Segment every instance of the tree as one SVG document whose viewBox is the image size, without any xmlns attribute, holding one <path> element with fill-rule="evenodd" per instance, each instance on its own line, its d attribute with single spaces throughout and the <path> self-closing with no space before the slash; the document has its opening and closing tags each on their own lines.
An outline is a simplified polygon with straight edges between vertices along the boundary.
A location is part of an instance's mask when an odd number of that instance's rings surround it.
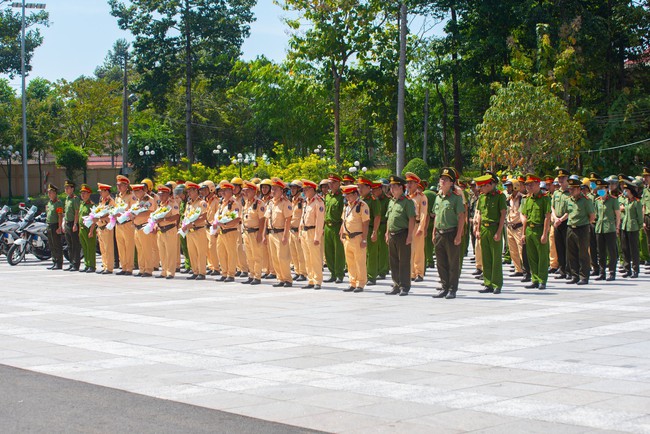
<svg viewBox="0 0 650 434">
<path fill-rule="evenodd" d="M 56 158 L 56 164 L 65 168 L 66 177 L 71 180 L 74 180 L 75 172 L 86 169 L 88 154 L 80 147 L 68 142 L 64 142 L 58 146 L 55 152 Z"/>
<path fill-rule="evenodd" d="M 482 165 L 495 169 L 495 165 L 505 166 L 511 170 L 519 169 L 525 172 L 532 172 L 542 169 L 548 169 L 558 164 L 564 165 L 572 160 L 577 163 L 578 152 L 583 148 L 585 131 L 579 122 L 572 120 L 563 102 L 543 86 L 535 86 L 521 81 L 509 83 L 506 87 L 500 87 L 491 99 L 491 104 L 484 116 L 483 123 L 478 126 L 479 157 Z"/>
<path fill-rule="evenodd" d="M 187 158 L 191 164 L 194 160 L 194 151 L 192 139 L 193 108 L 192 103 L 192 81 L 199 74 L 203 74 L 216 84 L 222 81 L 229 71 L 234 61 L 240 54 L 240 48 L 244 39 L 249 33 L 249 23 L 254 19 L 251 10 L 256 0 L 162 0 L 154 2 L 147 0 L 132 0 L 128 2 L 109 0 L 112 15 L 117 17 L 120 28 L 130 31 L 135 37 L 134 45 L 136 68 L 142 75 L 139 88 L 146 94 L 145 102 L 149 101 L 159 109 L 164 109 L 168 93 L 182 77 L 185 85 L 185 117 Z"/>
<path fill-rule="evenodd" d="M 15 12 L 9 7 L 0 12 L 0 73 L 7 74 L 12 78 L 21 73 L 21 41 L 22 17 L 20 12 Z M 34 28 L 25 32 L 25 67 L 26 71 L 31 71 L 31 61 L 34 51 L 43 43 L 43 38 L 38 29 Z M 26 29 L 38 25 L 49 26 L 49 16 L 47 12 L 43 10 L 25 15 Z M 0 6 L 8 2 L 8 0 L 0 0 Z"/>
<path fill-rule="evenodd" d="M 135 122 L 130 137 L 129 158 L 134 168 L 141 177 L 151 177 L 155 171 L 155 167 L 164 162 L 172 162 L 177 160 L 177 148 L 175 144 L 175 137 L 169 127 L 162 122 L 155 120 L 149 119 L 145 124 Z M 154 151 L 154 154 L 146 155 L 145 151 Z M 141 151 L 145 155 L 140 155 Z"/>
<path fill-rule="evenodd" d="M 40 78 L 33 78 L 29 83 L 26 90 L 27 102 L 27 122 L 28 144 L 28 153 L 33 159 L 35 155 L 38 162 L 39 174 L 39 185 L 43 186 L 43 180 L 41 164 L 43 159 L 47 153 L 51 151 L 55 142 L 59 139 L 60 130 L 59 125 L 61 121 L 61 115 L 63 104 L 61 100 L 57 95 L 57 89 L 52 83 L 47 80 Z"/>
</svg>

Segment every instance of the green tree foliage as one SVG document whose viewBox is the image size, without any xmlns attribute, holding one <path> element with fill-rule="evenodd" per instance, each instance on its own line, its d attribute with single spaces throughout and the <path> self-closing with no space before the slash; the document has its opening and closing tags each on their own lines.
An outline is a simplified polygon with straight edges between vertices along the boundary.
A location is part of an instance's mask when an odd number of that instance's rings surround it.
<svg viewBox="0 0 650 434">
<path fill-rule="evenodd" d="M 5 7 L 0 12 L 0 73 L 7 74 L 12 78 L 21 73 L 21 40 L 22 18 L 20 9 L 11 8 L 9 0 L 0 0 L 0 7 Z M 40 25 L 49 26 L 48 12 L 42 10 L 35 12 L 26 12 L 26 27 L 25 44 L 25 67 L 27 71 L 31 71 L 31 61 L 34 52 L 44 41 L 39 29 L 34 26 Z"/>
<path fill-rule="evenodd" d="M 563 165 L 567 162 L 577 162 L 578 152 L 584 148 L 584 130 L 580 123 L 572 119 L 562 101 L 545 88 L 518 81 L 499 88 L 492 98 L 490 107 L 485 113 L 483 123 L 478 126 L 479 157 L 482 164 L 493 169 L 502 166 L 512 170 L 520 170 L 525 173 L 550 168 L 558 164 Z"/>
<path fill-rule="evenodd" d="M 415 174 L 423 180 L 429 181 L 431 174 L 429 167 L 421 158 L 413 158 L 406 164 L 403 170 L 401 175 L 404 176 L 407 172 L 411 172 Z"/>
<path fill-rule="evenodd" d="M 159 120 L 152 119 L 148 119 L 146 123 L 140 122 L 134 122 L 130 135 L 129 142 L 129 161 L 132 162 L 133 167 L 138 173 L 138 178 L 152 176 L 156 167 L 162 163 L 167 162 L 178 161 L 178 150 L 173 133 L 169 127 Z M 153 151 L 154 154 L 140 156 L 140 152 L 144 153 Z"/>
<path fill-rule="evenodd" d="M 75 180 L 75 173 L 81 170 L 85 170 L 88 158 L 88 155 L 84 149 L 69 142 L 64 142 L 57 147 L 55 151 L 57 165 L 65 168 L 66 177 L 71 180 Z"/>
</svg>

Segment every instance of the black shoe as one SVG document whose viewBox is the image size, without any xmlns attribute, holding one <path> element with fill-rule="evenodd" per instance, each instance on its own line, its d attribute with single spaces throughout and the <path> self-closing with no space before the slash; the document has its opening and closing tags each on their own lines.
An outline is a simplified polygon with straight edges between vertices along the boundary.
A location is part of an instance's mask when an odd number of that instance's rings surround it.
<svg viewBox="0 0 650 434">
<path fill-rule="evenodd" d="M 240 283 L 245 284 L 250 284 L 253 280 L 253 279 L 249 277 L 248 279 Z"/>
<path fill-rule="evenodd" d="M 74 267 L 68 271 L 72 272 L 77 272 L 79 271 L 79 267 L 77 266 Z"/>
<path fill-rule="evenodd" d="M 79 269 L 78 272 L 84 273 L 88 272 L 89 267 L 88 269 L 88 267 L 84 267 L 83 269 Z"/>
<path fill-rule="evenodd" d="M 324 283 L 332 283 L 336 281 L 336 278 L 332 276 L 332 277 L 328 278 L 330 279 L 324 280 Z"/>
<path fill-rule="evenodd" d="M 308 284 L 304 286 L 303 285 L 302 289 L 313 289 L 314 287 L 314 285 L 312 284 Z"/>
<path fill-rule="evenodd" d="M 201 274 L 197 276 L 195 280 L 206 280 L 206 276 L 205 275 L 201 275 Z"/>
<path fill-rule="evenodd" d="M 198 277 L 198 275 L 193 274 L 191 275 L 186 277 L 186 280 L 196 280 Z"/>
<path fill-rule="evenodd" d="M 396 295 L 401 293 L 399 292 L 401 292 L 399 288 L 393 288 L 393 290 L 389 292 L 386 292 L 385 295 Z"/>
<path fill-rule="evenodd" d="M 263 273 L 261 277 L 262 279 L 266 279 L 268 277 L 268 273 Z"/>
<path fill-rule="evenodd" d="M 292 282 L 285 282 L 284 286 L 285 288 L 289 288 L 292 287 Z"/>
<path fill-rule="evenodd" d="M 127 276 L 132 276 L 133 274 L 133 272 L 129 271 L 127 272 L 125 272 L 124 275 Z"/>
<path fill-rule="evenodd" d="M 315 290 L 319 290 L 321 289 L 321 285 L 316 284 L 313 289 Z"/>
<path fill-rule="evenodd" d="M 277 278 L 276 274 L 268 274 L 267 277 L 267 279 L 275 279 Z"/>
<path fill-rule="evenodd" d="M 417 277 L 414 280 L 414 282 L 421 282 L 423 281 L 423 277 L 419 276 L 415 276 Z"/>
<path fill-rule="evenodd" d="M 212 270 L 208 269 L 206 272 L 206 276 L 212 276 L 214 274 L 214 270 Z"/>
<path fill-rule="evenodd" d="M 543 284 L 543 283 L 539 285 L 538 289 L 541 290 L 545 290 L 546 288 L 546 284 Z"/>
<path fill-rule="evenodd" d="M 51 266 L 45 268 L 48 270 L 53 270 L 56 266 L 56 264 L 52 264 Z"/>
<path fill-rule="evenodd" d="M 355 293 L 359 293 L 364 291 L 364 289 L 359 287 L 355 288 L 353 292 Z"/>
<path fill-rule="evenodd" d="M 181 269 L 180 273 L 182 274 L 186 274 L 190 273 L 191 270 L 189 269 Z"/>
<path fill-rule="evenodd" d="M 595 269 L 591 271 L 590 276 L 596 276 L 600 275 L 600 271 L 599 269 Z"/>
<path fill-rule="evenodd" d="M 436 294 L 431 297 L 433 298 L 445 298 L 449 293 L 449 291 L 447 290 L 438 290 L 440 291 Z"/>
<path fill-rule="evenodd" d="M 606 280 L 607 281 L 614 281 L 615 279 L 615 274 L 611 273 L 610 273 Z"/>
<path fill-rule="evenodd" d="M 218 282 L 223 282 L 228 278 L 224 275 L 223 275 L 218 279 L 215 280 Z"/>
<path fill-rule="evenodd" d="M 220 276 L 221 274 L 222 273 L 218 270 L 213 270 L 212 273 L 213 276 Z"/>
<path fill-rule="evenodd" d="M 501 292 L 501 288 L 495 288 L 493 292 L 493 294 L 500 294 Z"/>
<path fill-rule="evenodd" d="M 482 270 L 478 269 L 477 269 L 472 273 L 470 273 L 474 276 L 480 275 L 482 274 Z"/>
<path fill-rule="evenodd" d="M 244 278 L 248 278 L 249 277 L 249 273 L 247 272 L 242 272 L 240 277 Z"/>
<path fill-rule="evenodd" d="M 174 276 L 168 275 L 167 277 L 166 275 L 166 280 L 169 280 L 174 279 Z"/>
<path fill-rule="evenodd" d="M 629 271 L 626 271 L 622 276 L 623 278 L 627 278 L 631 276 L 633 274 Z"/>
<path fill-rule="evenodd" d="M 90 268 L 86 270 L 86 273 L 95 273 L 96 271 L 96 269 L 94 268 Z"/>
<path fill-rule="evenodd" d="M 455 290 L 451 290 L 445 297 L 447 299 L 455 299 L 456 297 L 456 292 Z"/>
<path fill-rule="evenodd" d="M 127 273 L 123 270 L 120 271 L 116 273 L 115 274 L 119 276 L 125 275 Z"/>
<path fill-rule="evenodd" d="M 483 278 L 483 274 L 479 274 L 481 275 L 475 275 L 474 278 L 478 280 L 484 279 Z"/>
<path fill-rule="evenodd" d="M 559 270 L 556 268 L 551 268 L 548 270 L 548 274 L 554 274 Z"/>
<path fill-rule="evenodd" d="M 235 273 L 235 277 L 240 277 L 242 273 L 240 272 L 242 271 L 238 271 Z"/>
<path fill-rule="evenodd" d="M 378 274 L 377 280 L 384 280 L 386 279 L 386 275 L 384 274 L 380 274 L 379 276 Z"/>
<path fill-rule="evenodd" d="M 299 275 L 298 274 L 294 274 L 292 277 L 292 278 L 294 281 L 298 279 Z"/>
<path fill-rule="evenodd" d="M 339 284 L 343 283 L 343 279 L 342 278 L 338 278 L 335 280 L 335 284 Z"/>
<path fill-rule="evenodd" d="M 63 270 L 65 271 L 69 271 L 73 270 L 74 267 L 71 265 L 68 266 L 68 267 Z"/>
<path fill-rule="evenodd" d="M 516 272 L 514 273 L 509 275 L 509 277 L 522 277 L 524 276 L 523 272 Z"/>
<path fill-rule="evenodd" d="M 484 289 L 477 291 L 480 293 L 493 293 L 494 291 L 494 289 L 490 287 L 485 287 Z"/>
<path fill-rule="evenodd" d="M 590 282 L 588 280 L 584 279 L 577 281 L 577 285 L 586 285 Z"/>
<path fill-rule="evenodd" d="M 224 283 L 228 283 L 235 282 L 235 281 L 234 277 L 227 277 L 224 281 Z"/>
<path fill-rule="evenodd" d="M 285 283 L 281 281 L 282 282 L 278 282 L 272 285 L 272 287 L 284 287 L 285 285 Z"/>
<path fill-rule="evenodd" d="M 101 270 L 101 269 L 97 271 L 96 270 L 96 274 L 103 274 L 103 271 L 105 270 Z"/>
<path fill-rule="evenodd" d="M 375 286 L 376 284 L 376 280 L 371 280 L 373 279 L 369 280 L 368 281 L 366 285 L 369 286 Z"/>
<path fill-rule="evenodd" d="M 539 284 L 536 282 L 534 282 L 530 284 L 525 286 L 526 289 L 534 289 L 539 287 Z"/>
<path fill-rule="evenodd" d="M 352 286 L 351 286 L 347 288 L 342 290 L 344 292 L 350 292 L 354 291 L 355 288 Z"/>
<path fill-rule="evenodd" d="M 561 273 L 557 275 L 553 278 L 557 280 L 560 279 L 566 279 L 567 275 L 563 273 Z"/>
<path fill-rule="evenodd" d="M 139 277 L 145 278 L 152 277 L 152 274 L 150 273 L 140 273 Z"/>
<path fill-rule="evenodd" d="M 251 285 L 257 285 L 261 284 L 261 280 L 259 279 L 253 279 L 250 284 Z"/>
<path fill-rule="evenodd" d="M 402 289 L 399 295 L 400 296 L 408 296 L 409 292 L 409 290 Z"/>
<path fill-rule="evenodd" d="M 113 274 L 113 272 L 112 271 L 104 270 L 101 273 L 101 274 L 106 275 Z"/>
<path fill-rule="evenodd" d="M 162 275 L 158 275 L 154 277 L 157 279 L 167 278 L 165 277 L 167 276 Z"/>
<path fill-rule="evenodd" d="M 606 275 L 603 273 L 601 274 L 596 278 L 594 279 L 597 281 L 601 281 L 606 279 Z"/>
<path fill-rule="evenodd" d="M 580 280 L 577 278 L 573 278 L 573 279 L 567 282 L 567 284 L 577 284 Z"/>
<path fill-rule="evenodd" d="M 293 280 L 299 282 L 305 281 L 307 280 L 305 276 L 303 275 L 298 275 L 298 278 Z"/>
<path fill-rule="evenodd" d="M 639 277 L 639 273 L 635 271 L 635 273 L 634 271 L 630 277 L 631 278 L 637 278 Z"/>
<path fill-rule="evenodd" d="M 529 275 L 525 275 L 523 279 L 519 280 L 523 283 L 531 282 L 531 276 Z"/>
</svg>

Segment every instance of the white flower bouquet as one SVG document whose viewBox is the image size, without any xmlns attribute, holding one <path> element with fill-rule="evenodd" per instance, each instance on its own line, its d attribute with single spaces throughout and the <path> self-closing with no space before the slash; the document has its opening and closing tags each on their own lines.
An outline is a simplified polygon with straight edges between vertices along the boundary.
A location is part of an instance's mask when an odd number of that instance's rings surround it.
<svg viewBox="0 0 650 434">
<path fill-rule="evenodd" d="M 151 214 L 146 224 L 141 230 L 146 234 L 150 234 L 155 228 L 157 222 L 162 219 L 166 217 L 171 211 L 171 207 L 167 206 L 162 206 Z"/>
<path fill-rule="evenodd" d="M 178 234 L 185 238 L 187 234 L 187 226 L 197 220 L 200 216 L 202 211 L 201 208 L 194 208 L 191 214 L 184 218 L 182 222 L 181 227 L 178 231 Z"/>
<path fill-rule="evenodd" d="M 92 226 L 94 219 L 102 218 L 109 214 L 111 207 L 103 204 L 99 204 L 92 207 L 89 215 L 83 217 L 83 222 L 86 227 L 89 228 Z"/>
</svg>

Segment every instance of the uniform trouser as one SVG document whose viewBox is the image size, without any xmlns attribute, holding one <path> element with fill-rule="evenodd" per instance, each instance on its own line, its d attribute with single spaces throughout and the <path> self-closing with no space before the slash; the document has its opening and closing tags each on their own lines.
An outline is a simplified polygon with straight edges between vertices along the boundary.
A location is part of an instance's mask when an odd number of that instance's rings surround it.
<svg viewBox="0 0 650 434">
<path fill-rule="evenodd" d="M 559 269 L 559 263 L 557 254 L 556 237 L 555 232 L 556 232 L 555 228 L 551 225 L 549 232 L 549 256 L 550 268 L 555 269 Z"/>
<path fill-rule="evenodd" d="M 393 282 L 393 286 L 407 292 L 410 290 L 411 284 L 410 276 L 411 264 L 411 245 L 406 245 L 406 239 L 408 235 L 408 230 L 403 230 L 390 236 L 388 244 L 389 252 L 390 271 Z"/>
<path fill-rule="evenodd" d="M 438 264 L 437 268 L 441 284 L 442 290 L 454 292 L 458 291 L 458 284 L 460 276 L 460 261 L 461 245 L 456 246 L 454 242 L 456 235 L 457 229 L 453 228 L 442 232 L 437 230 L 435 241 L 435 252 Z"/>
<path fill-rule="evenodd" d="M 89 229 L 82 224 L 79 228 L 79 238 L 81 247 L 83 251 L 84 257 L 84 264 L 87 269 L 96 269 L 96 246 L 97 240 L 95 232 L 92 237 L 89 237 Z"/>
<path fill-rule="evenodd" d="M 525 276 L 530 277 L 531 275 L 531 270 L 530 263 L 528 255 L 528 251 L 525 245 L 522 248 L 522 268 L 523 266 Z"/>
<path fill-rule="evenodd" d="M 639 245 L 639 231 L 627 231 L 623 230 L 621 233 L 621 243 L 624 261 L 623 265 L 626 271 L 638 273 L 640 268 Z"/>
<path fill-rule="evenodd" d="M 612 276 L 616 274 L 616 266 L 618 255 L 618 249 L 616 232 L 610 232 L 608 233 L 598 233 L 596 234 L 598 250 L 598 255 L 600 274 L 604 275 L 607 268 Z"/>
<path fill-rule="evenodd" d="M 153 264 L 153 268 L 159 267 L 161 262 L 161 258 L 159 250 L 156 239 L 156 237 L 154 236 L 151 244 L 152 246 L 152 253 L 149 260 L 150 260 L 151 264 Z M 155 235 L 156 234 L 152 234 L 150 235 Z"/>
<path fill-rule="evenodd" d="M 542 224 L 533 228 L 527 227 L 525 236 L 527 257 L 531 272 L 531 279 L 533 283 L 546 284 L 548 279 L 549 260 L 549 252 L 550 248 L 548 240 L 545 244 L 541 243 L 541 239 L 544 229 Z"/>
<path fill-rule="evenodd" d="M 306 275 L 305 266 L 305 258 L 298 231 L 291 230 L 290 239 L 290 246 L 291 260 L 293 264 L 295 274 L 300 275 Z"/>
<path fill-rule="evenodd" d="M 468 251 L 469 245 L 469 241 L 470 237 L 469 235 L 469 231 L 467 227 L 465 227 L 461 238 L 461 247 L 459 259 L 459 266 L 462 271 L 464 257 L 466 256 Z"/>
<path fill-rule="evenodd" d="M 515 272 L 523 272 L 522 259 L 523 254 L 522 249 L 523 245 L 522 244 L 523 228 L 524 227 L 520 226 L 516 228 L 509 226 L 507 228 L 507 241 L 510 253 L 510 257 L 513 264 L 515 268 Z"/>
<path fill-rule="evenodd" d="M 156 246 L 156 233 L 145 234 L 140 228 L 135 231 L 135 242 L 138 255 L 138 262 L 140 273 L 145 273 L 152 274 L 154 268 L 159 260 L 157 259 L 156 255 L 157 247 L 154 251 L 154 246 Z"/>
<path fill-rule="evenodd" d="M 645 214 L 644 217 L 645 228 L 644 230 L 646 237 L 648 251 L 650 252 L 650 214 Z"/>
<path fill-rule="evenodd" d="M 220 233 L 217 238 L 217 249 L 220 267 L 222 276 L 234 278 L 237 270 L 238 252 L 237 239 L 239 236 L 239 229 L 228 232 Z"/>
<path fill-rule="evenodd" d="M 268 275 L 269 274 L 276 274 L 275 268 L 272 260 L 271 259 L 272 252 L 271 249 L 271 244 L 267 242 L 266 248 L 267 250 L 266 259 L 267 257 L 266 267 Z"/>
<path fill-rule="evenodd" d="M 271 261 L 279 282 L 292 282 L 290 263 L 290 249 L 288 239 L 286 244 L 282 243 L 283 233 L 279 232 L 280 233 L 270 233 L 268 237 L 268 243 L 270 247 L 271 255 Z"/>
<path fill-rule="evenodd" d="M 249 277 L 260 281 L 262 273 L 262 257 L 265 256 L 265 246 L 259 242 L 257 238 L 259 234 L 259 231 L 253 232 L 245 232 L 243 234 L 243 240 L 246 253 L 247 263 L 248 261 L 247 268 L 249 273 Z"/>
<path fill-rule="evenodd" d="M 597 240 L 595 230 L 595 225 L 590 223 L 590 241 L 589 250 L 590 256 L 591 266 L 594 271 L 599 271 L 598 248 L 597 244 Z"/>
<path fill-rule="evenodd" d="M 342 224 L 326 224 L 324 231 L 324 243 L 325 241 L 324 251 L 327 265 L 332 277 L 339 279 L 343 279 L 344 275 L 345 259 L 342 242 L 341 243 L 339 232 Z"/>
<path fill-rule="evenodd" d="M 413 236 L 411 247 L 411 278 L 414 278 L 418 276 L 423 277 L 425 274 L 425 269 L 426 265 L 425 260 L 425 251 L 424 253 L 426 231 L 423 231 L 420 235 L 416 235 L 416 231 L 414 231 Z"/>
<path fill-rule="evenodd" d="M 157 233 L 157 243 L 161 258 L 161 275 L 166 276 L 175 276 L 175 274 L 177 263 L 178 241 L 178 236 L 175 226 L 163 233 L 160 229 Z"/>
<path fill-rule="evenodd" d="M 640 244 L 640 259 L 641 263 L 645 263 L 646 261 L 650 260 L 650 252 L 648 249 L 648 243 L 647 238 L 646 231 L 641 229 L 639 232 L 640 238 L 639 242 Z"/>
<path fill-rule="evenodd" d="M 503 285 L 502 256 L 503 246 L 503 238 L 501 237 L 498 241 L 494 241 L 494 237 L 499 227 L 495 224 L 490 226 L 481 225 L 480 232 L 480 239 L 483 268 L 483 278 L 485 286 L 495 288 L 501 288 Z"/>
<path fill-rule="evenodd" d="M 308 284 L 317 285 L 321 285 L 323 281 L 323 257 L 322 242 L 318 245 L 314 245 L 314 231 L 317 229 L 311 229 L 301 231 L 301 242 L 305 258 L 306 276 L 308 280 Z"/>
<path fill-rule="evenodd" d="M 567 258 L 567 266 L 573 279 L 589 280 L 590 272 L 590 258 L 589 254 L 590 236 L 589 224 L 574 228 L 568 227 L 566 242 Z"/>
<path fill-rule="evenodd" d="M 74 222 L 66 222 L 66 227 L 65 238 L 67 243 L 68 249 L 68 256 L 69 262 L 74 268 L 79 268 L 80 264 L 80 256 L 81 246 L 79 238 L 79 231 L 73 231 Z"/>
<path fill-rule="evenodd" d="M 381 223 L 379 227 L 377 238 L 378 250 L 378 276 L 386 276 L 389 271 L 389 252 L 388 245 L 385 240 L 385 237 L 387 228 L 386 223 Z"/>
<path fill-rule="evenodd" d="M 56 233 L 56 231 L 59 227 L 57 223 L 53 224 L 49 224 L 47 233 L 49 245 L 50 245 L 51 257 L 54 264 L 58 266 L 62 266 L 63 262 L 63 255 L 61 235 Z"/>
<path fill-rule="evenodd" d="M 237 269 L 242 272 L 249 273 L 249 268 L 246 251 L 244 244 L 242 232 L 237 231 L 238 235 L 237 240 Z"/>
<path fill-rule="evenodd" d="M 205 275 L 206 271 L 207 247 L 208 243 L 204 227 L 197 230 L 188 232 L 186 237 L 192 272 L 195 275 Z"/>
<path fill-rule="evenodd" d="M 207 242 L 207 256 L 206 260 L 207 268 L 214 271 L 220 271 L 220 265 L 218 253 L 218 235 L 212 235 L 209 230 L 205 230 L 205 234 Z"/>
<path fill-rule="evenodd" d="M 369 228 L 367 239 L 367 246 L 366 250 L 367 254 L 366 260 L 367 272 L 367 278 L 372 281 L 376 280 L 378 274 L 379 264 L 379 259 L 378 255 L 379 249 L 379 234 L 376 242 L 371 241 L 372 235 L 372 228 Z"/>
<path fill-rule="evenodd" d="M 427 227 L 427 233 L 425 237 L 425 267 L 433 267 L 435 263 L 434 256 L 433 258 L 434 250 L 434 245 L 432 240 L 433 230 L 433 224 L 430 222 Z"/>
<path fill-rule="evenodd" d="M 112 272 L 114 267 L 114 230 L 103 229 L 98 227 L 96 230 L 97 239 L 100 244 L 101 255 L 102 263 L 102 269 L 107 271 Z"/>
<path fill-rule="evenodd" d="M 475 251 L 475 260 L 476 258 L 475 265 L 476 269 L 483 270 L 483 261 L 481 243 L 480 237 L 476 239 L 474 247 Z M 462 263 L 462 258 L 460 260 Z"/>
<path fill-rule="evenodd" d="M 348 270 L 350 286 L 356 288 L 364 288 L 367 282 L 367 266 L 366 262 L 367 258 L 367 247 L 360 242 L 364 239 L 361 235 L 359 235 L 352 238 L 345 238 L 343 243 L 346 262 Z"/>
<path fill-rule="evenodd" d="M 566 221 L 563 221 L 555 230 L 555 239 L 558 263 L 558 268 L 561 274 L 570 274 L 569 265 L 567 259 L 568 252 L 567 245 L 568 229 L 568 225 Z M 585 248 L 585 252 L 587 252 L 588 242 Z"/>
<path fill-rule="evenodd" d="M 186 237 L 180 237 L 180 235 L 179 234 L 180 241 L 181 249 L 180 249 L 184 257 L 184 268 L 189 269 L 191 269 L 191 264 L 188 246 Z M 180 256 L 179 258 L 179 265 L 180 263 Z"/>
<path fill-rule="evenodd" d="M 121 269 L 125 272 L 132 272 L 134 268 L 135 238 L 135 228 L 133 222 L 129 221 L 115 226 L 115 236 L 117 243 L 117 247 L 120 259 Z"/>
</svg>

